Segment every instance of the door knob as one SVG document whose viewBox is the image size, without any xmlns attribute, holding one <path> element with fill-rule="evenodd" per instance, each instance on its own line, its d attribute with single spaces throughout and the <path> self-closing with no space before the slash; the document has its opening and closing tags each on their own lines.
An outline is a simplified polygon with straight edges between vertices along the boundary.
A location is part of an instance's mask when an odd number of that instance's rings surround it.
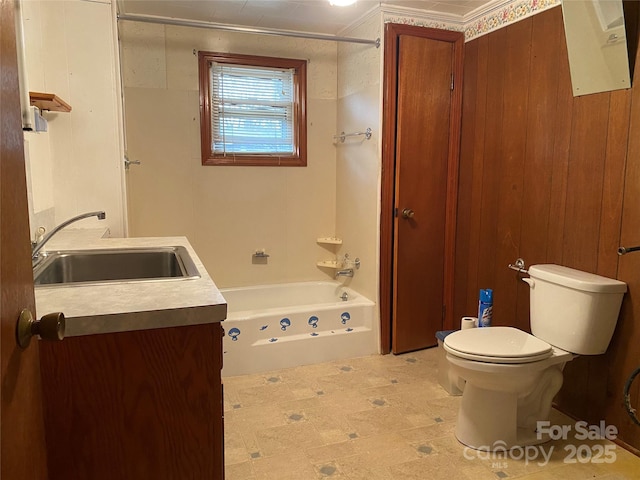
<svg viewBox="0 0 640 480">
<path fill-rule="evenodd" d="M 56 341 L 61 341 L 64 337 L 66 323 L 64 314 L 61 312 L 52 313 L 45 315 L 39 320 L 35 320 L 29 310 L 23 309 L 18 320 L 16 331 L 17 342 L 20 347 L 24 349 L 29 345 L 32 336 L 37 335 L 43 340 Z"/>
<path fill-rule="evenodd" d="M 402 217 L 405 218 L 409 219 L 414 217 L 414 211 L 410 209 L 406 208 L 402 210 Z"/>
</svg>

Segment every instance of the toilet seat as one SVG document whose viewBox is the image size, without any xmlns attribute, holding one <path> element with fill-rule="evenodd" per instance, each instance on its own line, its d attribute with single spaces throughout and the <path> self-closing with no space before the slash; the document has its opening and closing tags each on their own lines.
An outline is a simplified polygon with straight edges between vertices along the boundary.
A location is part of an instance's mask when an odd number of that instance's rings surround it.
<svg viewBox="0 0 640 480">
<path fill-rule="evenodd" d="M 548 358 L 554 353 L 551 345 L 521 330 L 511 327 L 486 327 L 484 328 L 475 328 L 457 331 L 445 337 L 444 344 L 445 350 L 451 354 L 464 359 L 482 362 L 504 364 L 518 364 L 534 362 Z"/>
</svg>

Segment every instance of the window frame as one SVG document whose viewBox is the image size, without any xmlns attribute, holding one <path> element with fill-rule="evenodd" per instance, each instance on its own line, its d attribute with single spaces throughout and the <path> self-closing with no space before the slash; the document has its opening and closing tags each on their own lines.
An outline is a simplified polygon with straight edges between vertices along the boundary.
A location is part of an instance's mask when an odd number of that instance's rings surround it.
<svg viewBox="0 0 640 480">
<path fill-rule="evenodd" d="M 307 158 L 306 82 L 306 60 L 238 54 L 199 51 L 198 56 L 200 108 L 200 128 L 202 165 L 249 166 L 307 166 Z M 210 69 L 213 62 L 225 64 L 277 68 L 291 68 L 295 70 L 293 78 L 294 96 L 293 121 L 293 135 L 294 151 L 292 155 L 219 153 L 212 152 L 211 109 L 211 80 Z"/>
</svg>

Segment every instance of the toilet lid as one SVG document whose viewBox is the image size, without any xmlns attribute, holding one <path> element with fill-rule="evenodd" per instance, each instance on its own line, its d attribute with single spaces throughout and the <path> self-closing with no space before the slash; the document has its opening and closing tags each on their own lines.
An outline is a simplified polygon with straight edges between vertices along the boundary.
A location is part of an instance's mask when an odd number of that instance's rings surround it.
<svg viewBox="0 0 640 480">
<path fill-rule="evenodd" d="M 461 330 L 444 337 L 444 349 L 455 355 L 466 359 L 496 363 L 523 363 L 536 361 L 552 356 L 552 347 L 547 343 L 521 330 L 511 327 L 486 327 Z"/>
</svg>

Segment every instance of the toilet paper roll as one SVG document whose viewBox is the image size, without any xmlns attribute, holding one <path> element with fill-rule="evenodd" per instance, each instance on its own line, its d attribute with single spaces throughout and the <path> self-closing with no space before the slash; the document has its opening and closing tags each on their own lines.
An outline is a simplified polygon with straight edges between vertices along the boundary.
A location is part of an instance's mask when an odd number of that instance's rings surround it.
<svg viewBox="0 0 640 480">
<path fill-rule="evenodd" d="M 477 325 L 477 317 L 462 317 L 461 322 L 461 328 L 462 330 L 471 328 L 475 328 Z"/>
</svg>

